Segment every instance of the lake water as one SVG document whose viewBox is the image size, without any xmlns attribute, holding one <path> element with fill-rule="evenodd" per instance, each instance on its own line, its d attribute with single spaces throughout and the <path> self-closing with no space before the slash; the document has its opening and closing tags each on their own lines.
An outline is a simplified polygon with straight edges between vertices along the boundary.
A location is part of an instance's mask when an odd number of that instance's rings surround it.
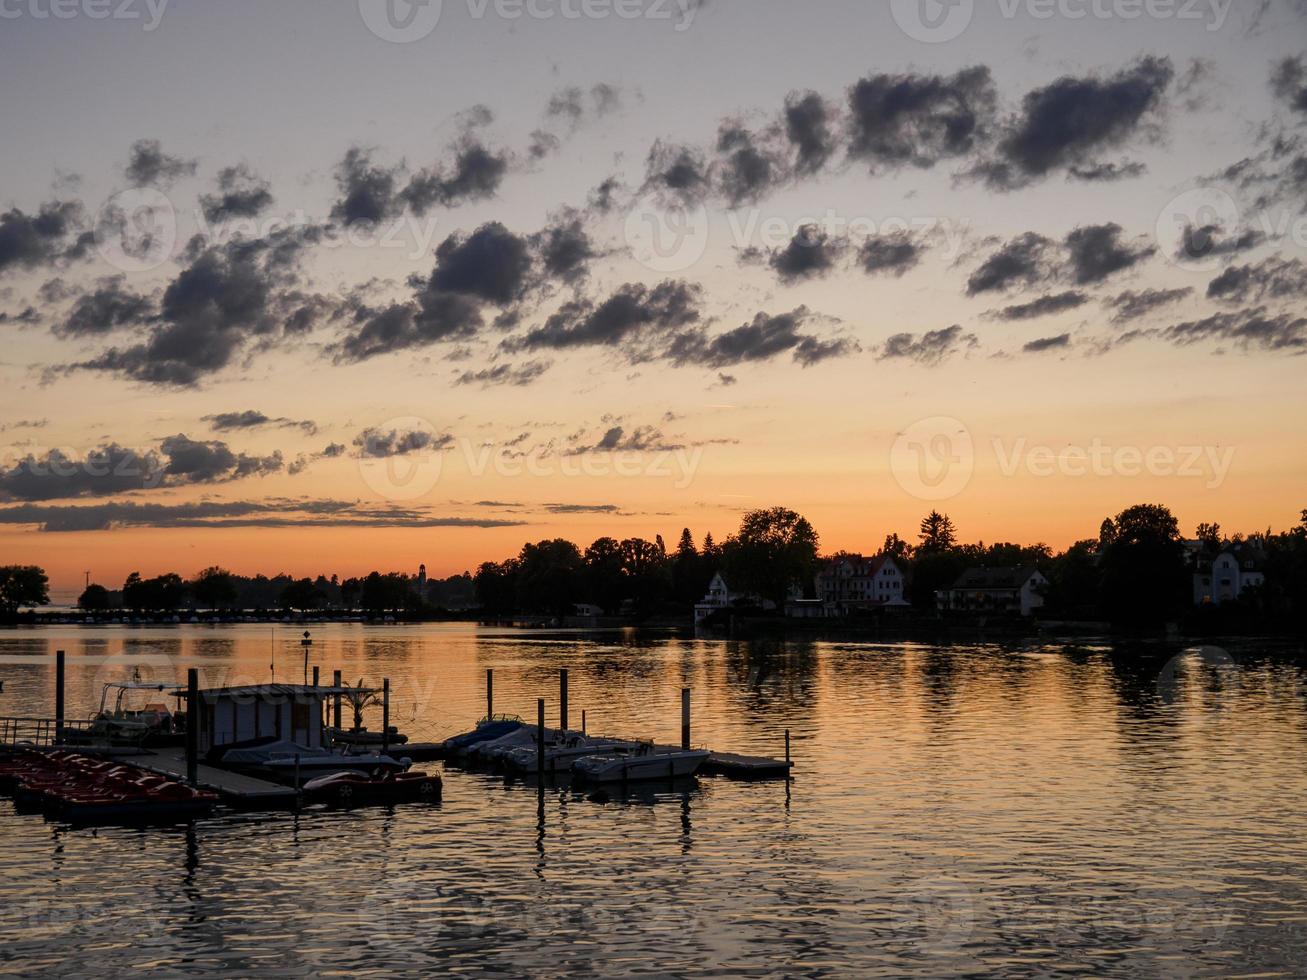
<svg viewBox="0 0 1307 980">
<path fill-rule="evenodd" d="M 793 785 L 702 779 L 696 789 L 604 801 L 450 770 L 441 806 L 225 816 L 170 830 L 69 830 L 0 806 L 0 973 L 70 976 L 136 973 L 293 976 L 345 971 L 518 976 L 738 975 L 885 976 L 1106 974 L 1115 976 L 1300 975 L 1307 969 L 1306 676 L 1301 659 L 1256 648 L 1213 649 L 891 644 L 834 641 L 728 642 L 639 633 L 548 633 L 433 626 L 314 626 L 313 662 L 371 682 L 392 679 L 395 722 L 416 741 L 465 731 L 484 710 L 484 669 L 495 668 L 496 710 L 532 717 L 540 695 L 557 718 L 557 668 L 570 667 L 573 722 L 586 710 L 590 730 L 679 740 L 679 689 L 694 689 L 694 741 L 722 749 L 779 755 L 790 728 L 797 768 Z M 199 666 L 204 683 L 236 683 L 300 679 L 303 662 L 295 628 L 183 626 L 169 629 L 52 627 L 0 633 L 0 715 L 52 714 L 55 648 L 68 650 L 69 716 L 89 715 L 104 682 L 140 673 L 170 682 Z"/>
</svg>

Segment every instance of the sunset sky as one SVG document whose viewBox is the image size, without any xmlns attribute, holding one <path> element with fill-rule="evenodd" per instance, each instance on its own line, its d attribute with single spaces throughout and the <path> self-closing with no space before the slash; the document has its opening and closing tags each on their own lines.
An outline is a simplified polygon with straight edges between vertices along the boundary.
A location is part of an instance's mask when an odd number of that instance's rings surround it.
<svg viewBox="0 0 1307 980">
<path fill-rule="evenodd" d="M 60 596 L 91 578 L 115 588 L 131 570 L 359 575 L 375 568 L 456 574 L 544 537 L 728 535 L 745 509 L 786 504 L 810 517 L 826 549 L 874 552 L 889 531 L 909 537 L 930 508 L 948 511 L 965 540 L 1072 543 L 1133 502 L 1168 503 L 1188 533 L 1202 520 L 1245 531 L 1292 525 L 1307 502 L 1307 4 L 1303 0 L 894 2 L 742 0 L 453 0 L 410 7 L 405 0 L 67 0 L 0 0 L 0 454 L 0 561 L 42 564 Z"/>
</svg>

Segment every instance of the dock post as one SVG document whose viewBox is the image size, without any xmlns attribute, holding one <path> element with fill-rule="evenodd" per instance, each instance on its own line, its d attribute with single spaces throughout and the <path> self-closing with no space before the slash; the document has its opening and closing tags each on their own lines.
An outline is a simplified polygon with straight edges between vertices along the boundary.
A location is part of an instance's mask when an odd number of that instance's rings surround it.
<svg viewBox="0 0 1307 980">
<path fill-rule="evenodd" d="M 320 683 L 320 668 L 318 665 L 314 665 L 312 671 L 312 686 L 316 688 Z"/>
<path fill-rule="evenodd" d="M 338 732 L 341 728 L 342 714 L 342 697 L 340 693 L 336 693 L 333 698 L 333 726 Z M 338 669 L 333 672 L 333 687 L 339 689 L 342 685 L 342 671 Z"/>
<path fill-rule="evenodd" d="M 682 702 L 681 709 L 681 729 L 682 749 L 688 751 L 691 747 L 691 688 L 683 688 L 681 698 Z"/>
<path fill-rule="evenodd" d="M 383 713 L 383 725 L 382 754 L 388 753 L 389 749 L 390 727 L 390 681 L 388 677 L 383 680 L 383 699 L 382 703 Z"/>
<path fill-rule="evenodd" d="M 587 713 L 585 709 L 583 709 L 582 714 L 582 723 L 581 732 L 584 737 L 587 733 Z"/>
<path fill-rule="evenodd" d="M 560 729 L 565 732 L 568 728 L 568 714 L 569 674 L 568 669 L 564 668 L 560 670 Z"/>
<path fill-rule="evenodd" d="M 65 713 L 65 651 L 57 649 L 55 667 L 55 723 L 54 744 L 61 744 L 63 740 Z"/>
<path fill-rule="evenodd" d="M 486 716 L 487 720 L 493 719 L 494 695 L 494 685 L 493 668 L 488 668 L 486 672 Z"/>
<path fill-rule="evenodd" d="M 187 782 L 193 787 L 198 784 L 198 739 L 200 714 L 198 690 L 198 668 L 189 668 L 187 674 L 187 707 L 185 745 Z"/>
<path fill-rule="evenodd" d="M 545 768 L 545 699 L 538 699 L 537 766 L 538 777 L 543 780 Z"/>
<path fill-rule="evenodd" d="M 792 766 L 791 759 L 791 733 L 789 729 L 785 729 L 785 753 L 786 775 L 788 780 L 789 774 Z"/>
</svg>

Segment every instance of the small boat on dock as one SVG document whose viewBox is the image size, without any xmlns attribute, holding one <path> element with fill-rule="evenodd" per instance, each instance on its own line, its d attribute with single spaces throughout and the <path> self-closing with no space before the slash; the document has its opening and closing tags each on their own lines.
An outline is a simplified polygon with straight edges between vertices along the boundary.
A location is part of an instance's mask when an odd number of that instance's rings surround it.
<svg viewBox="0 0 1307 980">
<path fill-rule="evenodd" d="M 583 756 L 575 761 L 571 771 L 580 780 L 593 783 L 608 783 L 686 778 L 696 774 L 711 754 L 708 750 L 662 749 L 650 743 L 641 743 L 633 747 L 616 749 L 606 753 Z"/>
<path fill-rule="evenodd" d="M 524 727 L 524 721 L 518 716 L 491 716 L 481 720 L 473 730 L 447 739 L 443 744 L 444 752 L 447 757 L 455 759 L 466 759 L 475 748 L 483 743 L 493 741 Z"/>
</svg>

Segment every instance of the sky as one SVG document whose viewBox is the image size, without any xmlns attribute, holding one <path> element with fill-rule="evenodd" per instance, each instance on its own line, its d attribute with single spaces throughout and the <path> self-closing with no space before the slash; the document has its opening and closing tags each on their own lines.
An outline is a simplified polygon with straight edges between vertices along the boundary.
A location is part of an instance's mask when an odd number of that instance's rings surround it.
<svg viewBox="0 0 1307 980">
<path fill-rule="evenodd" d="M 876 551 L 888 532 L 911 538 L 927 510 L 947 511 L 965 540 L 1072 543 L 1132 503 L 1167 503 L 1188 533 L 1202 520 L 1245 532 L 1295 524 L 1306 501 L 1307 4 L 1300 0 L 893 0 L 885 3 L 758 0 L 226 0 L 0 0 L 0 528 L 0 562 L 42 564 L 56 589 L 219 564 L 240 572 L 356 575 L 378 568 L 453 574 L 514 554 L 528 539 L 728 535 L 749 508 L 791 506 L 811 519 L 826 550 Z"/>
</svg>

